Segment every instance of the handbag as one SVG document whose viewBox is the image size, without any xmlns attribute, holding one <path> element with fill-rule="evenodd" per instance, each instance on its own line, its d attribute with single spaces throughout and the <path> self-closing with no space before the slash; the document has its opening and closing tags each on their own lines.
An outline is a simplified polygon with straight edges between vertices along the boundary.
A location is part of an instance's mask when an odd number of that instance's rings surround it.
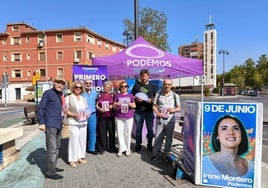
<svg viewBox="0 0 268 188">
<path fill-rule="evenodd" d="M 64 123 L 63 124 L 61 134 L 61 138 L 64 139 L 66 139 L 70 137 L 70 128 L 68 124 Z"/>
</svg>

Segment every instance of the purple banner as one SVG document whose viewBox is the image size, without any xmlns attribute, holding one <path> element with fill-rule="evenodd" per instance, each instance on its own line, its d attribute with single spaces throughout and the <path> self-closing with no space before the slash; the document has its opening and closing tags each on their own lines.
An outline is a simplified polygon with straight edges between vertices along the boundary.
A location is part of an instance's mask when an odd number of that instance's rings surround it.
<svg viewBox="0 0 268 188">
<path fill-rule="evenodd" d="M 77 65 L 73 65 L 73 81 L 83 81 L 86 79 L 92 79 L 93 81 L 93 89 L 94 89 L 98 92 L 102 90 L 103 83 L 107 81 L 107 67 L 105 66 L 95 66 Z"/>
</svg>

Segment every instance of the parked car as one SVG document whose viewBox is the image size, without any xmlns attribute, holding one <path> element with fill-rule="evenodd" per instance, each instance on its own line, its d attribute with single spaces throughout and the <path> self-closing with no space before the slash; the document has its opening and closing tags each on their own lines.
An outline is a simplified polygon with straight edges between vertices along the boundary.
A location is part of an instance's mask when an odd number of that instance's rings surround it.
<svg viewBox="0 0 268 188">
<path fill-rule="evenodd" d="M 246 90 L 242 89 L 240 89 L 238 93 L 240 95 L 245 95 L 246 94 Z"/>
</svg>

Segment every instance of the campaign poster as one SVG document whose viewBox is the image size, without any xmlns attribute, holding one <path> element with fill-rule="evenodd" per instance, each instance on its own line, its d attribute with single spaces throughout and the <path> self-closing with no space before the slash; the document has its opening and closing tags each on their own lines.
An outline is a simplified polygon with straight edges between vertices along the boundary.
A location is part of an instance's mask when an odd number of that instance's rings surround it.
<svg viewBox="0 0 268 188">
<path fill-rule="evenodd" d="M 186 101 L 185 104 L 184 116 L 183 133 L 183 163 L 187 172 L 188 176 L 195 182 L 196 177 L 196 169 L 199 169 L 196 167 L 197 163 L 196 157 L 199 153 L 195 150 L 199 150 L 198 144 L 199 142 L 198 136 L 200 131 L 199 126 L 200 128 L 201 109 L 200 111 L 201 106 L 199 102 L 193 101 Z"/>
<path fill-rule="evenodd" d="M 102 91 L 103 89 L 103 85 L 107 80 L 107 67 L 105 66 L 96 66 L 78 65 L 73 65 L 73 81 L 84 81 L 85 79 L 89 79 L 93 80 L 93 83 L 92 87 L 98 92 Z"/>
<path fill-rule="evenodd" d="M 260 122 L 258 116 L 263 116 L 258 104 L 254 103 L 213 103 L 205 102 L 203 105 L 203 123 L 201 135 L 201 139 L 203 143 L 201 146 L 202 165 L 201 170 L 201 184 L 205 185 L 223 187 L 244 187 L 242 188 L 258 187 L 258 186 L 255 170 L 261 166 L 255 162 L 261 161 L 261 155 L 256 155 L 256 153 L 261 147 L 260 129 L 262 129 L 262 122 Z"/>
</svg>

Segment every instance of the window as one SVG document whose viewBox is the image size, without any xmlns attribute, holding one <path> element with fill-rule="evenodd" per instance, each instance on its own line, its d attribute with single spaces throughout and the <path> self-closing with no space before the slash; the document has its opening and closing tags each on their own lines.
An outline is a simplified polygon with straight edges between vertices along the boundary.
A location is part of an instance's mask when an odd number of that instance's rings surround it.
<svg viewBox="0 0 268 188">
<path fill-rule="evenodd" d="M 112 49 L 113 52 L 116 52 L 116 48 L 115 44 L 113 44 Z"/>
<path fill-rule="evenodd" d="M 12 62 L 17 61 L 21 61 L 21 54 L 19 53 L 16 53 L 12 54 L 11 60 Z"/>
<path fill-rule="evenodd" d="M 2 44 L 5 45 L 6 45 L 6 39 L 4 37 L 2 40 Z"/>
<path fill-rule="evenodd" d="M 19 26 L 13 26 L 12 29 L 12 31 L 19 31 Z"/>
<path fill-rule="evenodd" d="M 102 43 L 100 39 L 98 39 L 98 44 L 97 42 L 99 48 L 100 46 L 101 48 L 101 43 Z"/>
<path fill-rule="evenodd" d="M 110 49 L 109 48 L 109 43 L 106 43 L 105 46 L 106 50 Z"/>
<path fill-rule="evenodd" d="M 39 52 L 39 60 L 45 60 L 45 52 Z"/>
<path fill-rule="evenodd" d="M 7 55 L 5 53 L 3 56 L 3 61 L 7 61 Z"/>
<path fill-rule="evenodd" d="M 63 76 L 63 68 L 58 68 L 57 72 L 57 76 Z"/>
<path fill-rule="evenodd" d="M 27 60 L 31 60 L 31 54 L 29 53 L 27 53 L 26 58 Z"/>
<path fill-rule="evenodd" d="M 90 44 L 95 44 L 95 41 L 93 36 L 89 35 L 87 37 L 87 42 L 92 43 Z"/>
<path fill-rule="evenodd" d="M 28 35 L 26 38 L 26 43 L 30 43 L 30 37 Z"/>
<path fill-rule="evenodd" d="M 82 58 L 82 51 L 80 50 L 76 51 L 75 52 L 75 59 L 79 59 Z"/>
<path fill-rule="evenodd" d="M 45 35 L 43 34 L 39 35 L 38 36 L 38 43 L 44 43 L 45 41 Z"/>
<path fill-rule="evenodd" d="M 56 42 L 60 42 L 58 43 L 63 42 L 63 35 L 61 34 L 57 34 L 56 37 Z"/>
<path fill-rule="evenodd" d="M 80 32 L 75 32 L 74 35 L 74 41 L 82 41 L 82 33 Z"/>
<path fill-rule="evenodd" d="M 22 70 L 12 70 L 12 78 L 21 78 L 22 76 Z"/>
<path fill-rule="evenodd" d="M 11 45 L 20 45 L 21 41 L 20 43 L 20 37 L 14 37 L 12 38 L 11 39 Z"/>
<path fill-rule="evenodd" d="M 91 52 L 88 52 L 87 59 L 91 59 L 95 57 L 95 54 Z"/>
<path fill-rule="evenodd" d="M 28 70 L 27 72 L 27 76 L 33 76 L 31 74 L 31 70 Z"/>
<path fill-rule="evenodd" d="M 57 60 L 63 60 L 63 53 L 64 52 L 61 51 L 57 52 Z"/>
<path fill-rule="evenodd" d="M 46 69 L 40 69 L 40 75 L 42 76 L 46 76 Z"/>
</svg>

